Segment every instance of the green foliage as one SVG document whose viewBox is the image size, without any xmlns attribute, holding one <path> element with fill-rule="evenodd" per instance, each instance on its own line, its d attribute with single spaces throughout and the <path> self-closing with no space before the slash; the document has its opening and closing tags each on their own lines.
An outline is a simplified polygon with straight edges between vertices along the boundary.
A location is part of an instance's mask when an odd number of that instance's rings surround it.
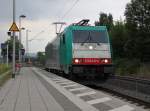
<svg viewBox="0 0 150 111">
<path fill-rule="evenodd" d="M 127 74 L 136 75 L 138 72 L 141 73 L 146 69 L 145 66 L 141 66 L 141 64 L 149 64 L 150 60 L 150 1 L 148 0 L 131 0 L 131 2 L 126 5 L 125 15 L 126 19 L 125 22 L 121 21 L 114 22 L 111 14 L 107 15 L 106 13 L 101 13 L 98 21 L 95 22 L 95 25 L 106 25 L 109 31 L 109 35 L 112 43 L 113 55 L 116 71 L 116 73 L 123 75 L 129 75 Z M 148 69 L 147 72 L 149 72 Z"/>
<path fill-rule="evenodd" d="M 9 51 L 8 49 L 9 56 L 8 54 L 9 60 L 10 62 L 12 59 L 13 45 L 13 39 L 12 38 L 10 39 L 6 41 L 5 40 L 5 44 L 8 44 L 8 47 Z M 16 59 L 19 55 L 19 44 L 20 44 L 18 39 L 17 38 L 16 42 L 15 46 L 16 44 L 16 51 L 15 49 L 16 53 Z M 3 48 L 1 54 L 4 56 L 8 55 L 7 54 L 7 49 L 5 48 L 4 50 Z M 21 43 L 21 48 L 23 48 L 23 45 Z"/>
<path fill-rule="evenodd" d="M 131 60 L 127 59 L 117 59 L 115 62 L 116 67 L 115 65 L 116 69 L 116 74 L 121 75 L 127 75 L 125 76 L 129 75 L 127 76 L 136 75 L 140 66 L 140 60 L 136 59 Z"/>
<path fill-rule="evenodd" d="M 11 74 L 10 73 L 6 73 L 8 74 L 2 75 L 4 76 L 0 78 L 0 87 L 2 87 L 6 82 L 8 80 L 11 78 Z"/>
<path fill-rule="evenodd" d="M 38 52 L 37 55 L 37 59 L 39 63 L 44 65 L 45 63 L 46 57 L 45 52 Z"/>
<path fill-rule="evenodd" d="M 114 58 L 122 58 L 126 56 L 126 54 L 124 49 L 125 43 L 126 45 L 128 35 L 125 25 L 122 21 L 117 21 L 113 26 L 110 31 L 109 34 L 111 38 L 112 42 L 113 52 Z"/>
<path fill-rule="evenodd" d="M 123 58 L 134 59 L 134 58 L 138 59 L 142 62 L 146 62 L 148 61 L 150 62 L 150 20 L 150 1 L 148 0 L 132 0 L 130 1 L 132 2 L 127 4 L 125 12 L 126 22 L 121 21 L 113 22 L 113 18 L 111 14 L 101 13 L 100 14 L 99 21 L 96 21 L 95 23 L 96 27 L 98 25 L 103 25 L 107 26 L 109 33 L 110 36 L 112 41 L 113 53 L 115 59 L 118 58 Z"/>
<path fill-rule="evenodd" d="M 10 66 L 8 66 L 5 64 L 0 64 L 0 75 L 9 70 L 10 68 Z"/>
<path fill-rule="evenodd" d="M 109 32 L 110 30 L 113 25 L 113 18 L 112 14 L 108 14 L 108 15 L 105 13 L 100 13 L 99 21 L 97 21 L 95 22 L 95 26 L 106 26 L 108 30 Z"/>
<path fill-rule="evenodd" d="M 125 13 L 126 19 L 126 26 L 128 30 L 129 35 L 128 37 L 128 41 L 125 46 L 126 52 L 130 55 L 127 55 L 131 58 L 138 58 L 143 62 L 148 59 L 150 61 L 150 28 L 150 1 L 148 0 L 132 0 L 131 3 L 129 3 L 127 4 Z"/>
<path fill-rule="evenodd" d="M 4 73 L 10 70 L 10 66 L 8 66 L 5 64 L 0 64 L 0 88 L 10 77 L 10 72 L 6 73 Z"/>
<path fill-rule="evenodd" d="M 99 21 L 96 21 L 95 24 L 97 26 L 101 25 L 106 26 L 107 26 L 107 27 L 109 34 L 112 44 L 113 52 L 113 56 L 114 58 L 118 58 L 125 57 L 126 54 L 124 48 L 125 45 L 128 37 L 128 35 L 125 24 L 123 21 L 118 21 L 114 23 L 113 21 L 113 17 L 112 14 L 108 14 L 108 15 L 105 13 L 101 13 L 100 16 Z"/>
<path fill-rule="evenodd" d="M 141 76 L 143 79 L 143 77 L 147 79 L 149 78 L 150 80 L 150 64 L 141 64 L 141 66 L 138 70 L 138 74 L 140 78 Z"/>
</svg>

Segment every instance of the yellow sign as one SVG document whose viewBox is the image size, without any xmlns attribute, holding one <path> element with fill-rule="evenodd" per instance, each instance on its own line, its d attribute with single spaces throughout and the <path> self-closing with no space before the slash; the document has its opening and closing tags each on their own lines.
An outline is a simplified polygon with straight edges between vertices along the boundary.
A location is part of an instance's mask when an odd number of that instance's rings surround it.
<svg viewBox="0 0 150 111">
<path fill-rule="evenodd" d="M 16 24 L 16 23 L 13 22 L 13 23 L 9 30 L 10 31 L 16 32 L 20 30 L 19 29 Z"/>
</svg>

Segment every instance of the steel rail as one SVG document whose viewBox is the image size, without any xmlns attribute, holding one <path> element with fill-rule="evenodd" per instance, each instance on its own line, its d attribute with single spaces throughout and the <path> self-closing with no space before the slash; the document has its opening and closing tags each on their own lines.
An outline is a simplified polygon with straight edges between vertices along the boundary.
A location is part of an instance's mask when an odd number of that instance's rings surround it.
<svg viewBox="0 0 150 111">
<path fill-rule="evenodd" d="M 138 100 L 142 101 L 146 103 L 150 103 L 150 80 L 143 79 L 130 77 L 117 76 L 113 76 L 111 77 L 107 80 L 104 82 L 99 82 L 97 81 L 93 84 L 96 86 L 101 87 L 106 89 L 111 90 L 117 93 L 119 93 L 123 95 L 125 95 L 129 97 L 134 98 Z"/>
</svg>

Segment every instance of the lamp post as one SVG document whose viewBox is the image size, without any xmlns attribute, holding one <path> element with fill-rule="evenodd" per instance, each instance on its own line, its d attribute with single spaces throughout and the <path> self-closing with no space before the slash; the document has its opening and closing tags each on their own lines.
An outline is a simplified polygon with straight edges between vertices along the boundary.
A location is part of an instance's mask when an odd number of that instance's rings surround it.
<svg viewBox="0 0 150 111">
<path fill-rule="evenodd" d="M 22 61 L 21 46 L 21 44 L 22 36 L 21 38 L 22 34 L 21 31 L 25 29 L 23 27 L 22 29 L 21 22 L 22 18 L 23 18 L 27 17 L 24 15 L 20 15 L 19 18 L 19 31 L 20 29 L 19 34 L 19 63 L 23 62 Z"/>
<path fill-rule="evenodd" d="M 28 39 L 28 33 L 31 32 L 31 31 L 27 29 L 26 32 L 26 56 L 29 57 L 29 52 Z M 29 58 L 28 61 L 29 63 Z"/>
</svg>

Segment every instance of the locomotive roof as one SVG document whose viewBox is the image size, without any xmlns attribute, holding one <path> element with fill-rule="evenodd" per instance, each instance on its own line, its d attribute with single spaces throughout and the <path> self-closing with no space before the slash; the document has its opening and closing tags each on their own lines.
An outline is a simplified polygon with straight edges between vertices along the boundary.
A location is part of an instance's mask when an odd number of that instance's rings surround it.
<svg viewBox="0 0 150 111">
<path fill-rule="evenodd" d="M 105 26 L 82 26 L 74 25 L 70 25 L 72 26 L 68 26 L 65 30 L 96 30 L 107 31 L 107 27 Z"/>
</svg>

